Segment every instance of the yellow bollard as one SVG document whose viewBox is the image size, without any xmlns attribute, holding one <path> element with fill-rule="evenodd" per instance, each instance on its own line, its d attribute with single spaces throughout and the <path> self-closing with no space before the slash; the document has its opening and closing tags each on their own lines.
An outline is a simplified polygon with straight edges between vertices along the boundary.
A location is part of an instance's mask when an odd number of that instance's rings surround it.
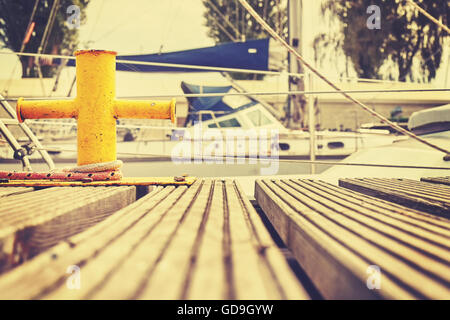
<svg viewBox="0 0 450 320">
<path fill-rule="evenodd" d="M 21 97 L 17 103 L 17 115 L 20 122 L 26 119 L 57 118 L 77 118 L 78 131 L 77 138 L 78 158 L 77 165 L 82 165 L 112 161 L 116 160 L 116 118 L 170 119 L 176 124 L 175 98 L 170 101 L 136 101 L 116 100 L 115 81 L 116 53 L 111 51 L 97 50 L 82 50 L 75 53 L 76 59 L 77 97 L 73 100 L 61 100 L 25 101 Z"/>
</svg>

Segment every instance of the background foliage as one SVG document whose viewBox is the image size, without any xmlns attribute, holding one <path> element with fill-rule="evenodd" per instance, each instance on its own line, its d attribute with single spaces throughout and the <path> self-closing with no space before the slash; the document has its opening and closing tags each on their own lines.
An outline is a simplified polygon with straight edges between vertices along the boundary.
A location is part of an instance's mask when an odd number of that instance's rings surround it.
<svg viewBox="0 0 450 320">
<path fill-rule="evenodd" d="M 338 52 L 342 49 L 344 54 L 351 62 L 359 77 L 380 79 L 385 78 L 403 81 L 429 81 L 436 77 L 436 72 L 442 61 L 442 50 L 448 34 L 409 4 L 404 0 L 328 0 L 322 7 L 323 16 L 329 21 L 336 19 L 338 23 L 335 27 L 336 32 L 329 34 L 321 34 L 315 39 L 316 58 L 320 62 L 328 55 L 324 52 Z M 450 0 L 417 0 L 416 3 L 437 19 L 448 25 L 450 21 Z M 367 7 L 374 4 L 381 8 L 381 29 L 368 29 L 366 23 L 370 14 L 366 13 Z M 333 54 L 327 58 L 336 59 L 337 54 Z"/>
<path fill-rule="evenodd" d="M 6 47 L 16 52 L 20 51 L 21 47 L 32 12 L 35 2 L 31 0 L 0 0 L 0 46 Z M 55 19 L 52 27 L 49 31 L 48 40 L 42 53 L 63 54 L 71 54 L 78 44 L 78 33 L 77 29 L 69 29 L 66 22 L 68 17 L 67 8 L 71 5 L 76 5 L 80 7 L 81 13 L 81 24 L 86 18 L 83 10 L 88 4 L 90 0 L 60 0 L 58 5 Z M 36 53 L 41 43 L 45 28 L 50 16 L 51 9 L 55 0 L 40 0 L 36 12 L 34 19 L 35 25 L 34 31 L 29 41 L 24 48 L 24 52 Z M 34 64 L 34 58 L 26 57 L 20 57 L 22 65 L 22 77 L 37 77 L 38 75 L 36 66 Z M 55 72 L 57 67 L 47 63 L 41 66 L 43 77 L 51 77 Z"/>
</svg>

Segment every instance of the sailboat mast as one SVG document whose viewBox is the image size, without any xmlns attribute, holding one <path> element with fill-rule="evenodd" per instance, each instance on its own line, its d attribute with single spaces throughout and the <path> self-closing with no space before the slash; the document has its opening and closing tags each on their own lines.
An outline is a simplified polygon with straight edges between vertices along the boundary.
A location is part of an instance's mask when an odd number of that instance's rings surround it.
<svg viewBox="0 0 450 320">
<path fill-rule="evenodd" d="M 289 98 L 288 115 L 287 113 L 288 122 L 287 126 L 291 127 L 294 123 L 299 121 L 302 128 L 305 128 L 306 108 L 308 104 L 308 124 L 310 136 L 310 161 L 316 161 L 315 152 L 316 148 L 315 135 L 315 127 L 314 96 L 309 96 L 307 100 L 305 95 L 296 95 Z M 289 0 L 288 7 L 289 42 L 294 49 L 301 55 L 306 55 L 308 50 L 304 32 L 305 20 L 305 9 L 302 0 Z M 301 91 L 312 90 L 313 86 L 312 74 L 305 74 L 303 77 L 289 78 L 289 88 L 291 91 L 296 90 Z M 289 53 L 289 72 L 303 74 L 305 70 L 299 61 Z M 311 163 L 311 174 L 315 174 L 315 165 Z M 307 87 L 305 84 L 307 81 Z"/>
<path fill-rule="evenodd" d="M 303 4 L 302 0 L 288 0 L 288 24 L 289 42 L 296 51 L 301 54 L 303 53 L 304 41 L 302 36 L 303 28 Z M 301 127 L 304 127 L 304 117 L 306 102 L 304 95 L 294 95 L 289 98 L 289 103 L 287 115 L 287 127 L 292 127 L 295 123 L 300 124 Z M 305 87 L 303 78 L 290 76 L 289 79 L 289 87 L 290 91 L 304 91 Z M 296 58 L 289 53 L 288 59 L 289 65 L 289 72 L 294 73 L 303 73 L 303 68 Z"/>
</svg>

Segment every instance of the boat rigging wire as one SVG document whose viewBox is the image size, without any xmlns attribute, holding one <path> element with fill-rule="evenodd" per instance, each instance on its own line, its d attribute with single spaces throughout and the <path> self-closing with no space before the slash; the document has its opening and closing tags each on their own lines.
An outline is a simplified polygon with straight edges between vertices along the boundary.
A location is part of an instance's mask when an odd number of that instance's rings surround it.
<svg viewBox="0 0 450 320">
<path fill-rule="evenodd" d="M 25 33 L 24 38 L 22 42 L 21 47 L 19 52 L 22 53 L 24 50 L 26 45 L 25 41 L 26 33 L 29 31 L 34 19 L 40 0 L 35 0 L 35 4 L 34 4 L 30 18 Z M 10 76 L 6 85 L 6 89 L 4 89 L 4 91 L 7 95 L 8 92 L 18 64 L 20 64 L 19 60 L 15 64 Z"/>
<path fill-rule="evenodd" d="M 132 129 L 157 130 L 169 130 L 184 131 L 188 131 L 192 129 L 192 127 L 186 127 L 164 126 L 155 126 L 143 125 L 121 124 L 116 125 L 117 128 Z M 52 121 L 40 119 L 41 120 L 30 119 L 26 119 L 25 123 L 40 125 L 53 126 L 62 126 L 77 127 L 77 122 L 64 122 Z M 308 132 L 306 131 L 297 132 L 293 131 L 280 131 L 280 134 L 285 134 L 289 136 L 303 136 Z M 209 130 L 216 130 L 223 131 L 228 129 L 222 128 L 209 128 Z M 320 133 L 316 133 L 316 136 L 320 137 L 324 134 Z M 324 132 L 329 132 L 328 130 Z"/>
<path fill-rule="evenodd" d="M 334 94 L 339 93 L 371 114 L 398 131 L 424 144 L 437 150 L 448 154 L 449 151 L 433 144 L 398 126 L 348 94 L 349 93 L 377 93 L 400 92 L 446 92 L 450 90 L 446 88 L 440 89 L 391 89 L 369 90 L 342 90 L 333 83 L 312 66 L 288 44 L 261 18 L 245 0 L 238 0 L 243 7 L 251 14 L 272 37 L 281 42 L 291 53 L 317 76 L 333 88 L 335 91 L 288 91 L 284 92 L 226 93 L 167 95 L 160 95 L 129 97 L 125 98 L 164 97 L 194 97 L 252 95 L 286 95 L 309 94 Z M 301 77 L 305 74 L 293 73 L 285 73 L 270 71 L 244 69 L 201 66 L 178 64 L 146 62 L 127 60 L 117 60 L 118 63 L 125 65 L 149 65 L 167 67 L 193 69 L 217 71 L 250 73 L 272 75 L 277 75 L 282 74 Z M 307 160 L 276 159 L 276 161 L 283 162 L 290 162 L 310 164 L 356 166 L 414 169 L 450 170 L 448 167 L 438 167 L 380 164 L 354 163 L 348 163 L 327 161 Z M 13 54 L 26 56 L 43 57 L 66 59 L 76 59 L 73 57 L 60 55 L 44 54 L 38 53 L 38 54 L 18 52 L 0 52 L 0 54 Z M 407 2 L 414 6 L 423 14 L 450 34 L 450 29 L 425 11 L 412 0 L 407 0 Z M 166 155 L 118 152 L 118 154 L 140 156 L 167 157 Z M 219 159 L 241 159 L 246 157 L 227 156 L 219 157 L 206 157 L 202 156 L 202 159 L 218 160 Z M 76 152 L 76 150 L 69 150 L 46 148 L 41 148 L 36 150 L 57 151 Z M 363 81 L 384 82 L 388 81 L 373 79 L 357 79 Z M 259 158 L 260 161 L 275 160 L 270 158 Z M 13 101 L 18 99 L 10 98 L 12 99 L 1 99 L 0 101 Z M 174 157 L 181 159 L 186 159 L 186 157 Z M 62 99 L 53 96 L 52 99 Z M 175 127 L 171 127 L 171 129 L 180 129 Z M 41 98 L 30 98 L 33 99 L 43 99 Z"/>
<path fill-rule="evenodd" d="M 273 38 L 277 40 L 298 60 L 314 74 L 330 86 L 339 93 L 340 93 L 346 98 L 360 107 L 381 121 L 397 131 L 406 135 L 428 146 L 449 155 L 450 151 L 427 141 L 419 137 L 413 133 L 401 127 L 380 114 L 344 91 L 323 75 L 307 61 L 278 34 L 270 27 L 248 3 L 246 0 L 238 0 L 239 2 L 250 14 Z"/>
<path fill-rule="evenodd" d="M 211 7 L 224 21 L 236 34 L 237 39 L 241 39 L 241 33 L 237 29 L 221 12 L 215 5 L 212 1 L 208 1 L 204 4 L 211 6 Z"/>
<path fill-rule="evenodd" d="M 36 54 L 40 54 L 45 51 L 52 31 L 54 22 L 56 17 L 57 11 L 60 5 L 59 0 L 54 0 L 50 13 L 49 17 L 47 21 L 41 41 Z M 41 85 L 41 88 L 45 96 L 46 91 L 45 86 L 43 80 L 43 76 L 41 66 L 41 61 L 38 60 L 40 59 L 35 59 L 34 63 L 36 65 Z"/>
<path fill-rule="evenodd" d="M 177 93 L 173 94 L 160 94 L 141 96 L 127 96 L 117 97 L 117 99 L 134 99 L 157 98 L 172 98 L 176 97 L 181 98 L 191 98 L 229 96 L 265 96 L 288 95 L 297 95 L 301 94 L 308 95 L 331 94 L 346 93 L 360 94 L 379 93 L 401 93 L 424 92 L 450 92 L 450 88 L 431 88 L 429 89 L 396 89 L 352 90 L 341 90 L 339 93 L 333 90 L 317 91 L 284 91 L 262 92 L 238 92 L 216 93 L 180 94 Z M 69 100 L 74 98 L 68 97 L 31 97 L 26 100 Z M 16 101 L 20 98 L 9 97 L 9 98 L 0 99 L 0 101 Z"/>
<path fill-rule="evenodd" d="M 204 70 L 222 72 L 251 73 L 276 76 L 283 75 L 295 77 L 303 77 L 304 73 L 298 73 L 274 71 L 258 70 L 253 69 L 231 68 L 205 66 L 182 64 L 165 63 L 129 60 L 119 59 L 121 60 L 116 60 L 116 63 L 123 65 L 134 71 L 139 72 L 128 65 L 141 65 L 156 66 L 174 68 L 181 68 L 199 70 Z M 27 53 L 10 51 L 0 51 L 0 54 L 9 55 L 29 56 L 38 57 L 43 57 L 59 59 L 75 60 L 75 57 L 66 55 L 48 54 Z M 362 82 L 384 83 L 401 84 L 405 84 L 405 82 L 400 81 L 376 79 L 352 77 L 328 77 L 329 79 L 344 80 L 354 80 Z"/>
<path fill-rule="evenodd" d="M 261 158 L 238 156 L 214 156 L 194 155 L 191 157 L 169 156 L 168 155 L 144 153 L 122 152 L 117 152 L 117 154 L 134 156 L 153 157 L 168 158 L 182 160 L 189 160 L 197 156 L 204 161 L 223 160 L 232 160 L 241 159 L 260 160 L 260 162 L 264 162 L 273 161 L 295 163 L 312 164 L 329 165 L 352 166 L 375 167 L 406 169 L 416 169 L 439 170 L 450 170 L 450 167 L 435 167 L 425 166 L 403 165 L 381 164 L 357 163 L 350 163 L 331 161 L 309 160 L 287 159 L 271 158 L 270 156 Z M 35 150 L 44 150 L 52 152 L 77 152 L 77 150 L 71 149 L 49 148 L 38 148 Z"/>
<path fill-rule="evenodd" d="M 407 0 L 407 2 L 418 10 L 425 16 L 430 20 L 443 29 L 449 34 L 450 34 L 450 28 L 445 25 L 434 17 L 421 7 L 412 0 Z"/>
<path fill-rule="evenodd" d="M 218 67 L 202 66 L 182 64 L 164 63 L 155 62 L 139 61 L 119 59 L 115 62 L 117 63 L 139 65 L 154 66 L 174 68 L 178 68 L 198 70 L 205 70 L 221 72 L 253 73 L 255 74 L 274 75 L 278 75 L 283 74 L 291 76 L 303 77 L 303 74 L 295 73 L 283 73 L 276 71 L 270 71 L 249 69 L 231 68 Z M 25 56 L 40 57 L 40 56 L 44 57 L 60 59 L 64 59 L 75 60 L 76 58 L 72 56 L 59 55 L 53 54 L 42 54 L 30 53 L 10 52 L 0 51 L 0 54 L 12 54 Z"/>
</svg>

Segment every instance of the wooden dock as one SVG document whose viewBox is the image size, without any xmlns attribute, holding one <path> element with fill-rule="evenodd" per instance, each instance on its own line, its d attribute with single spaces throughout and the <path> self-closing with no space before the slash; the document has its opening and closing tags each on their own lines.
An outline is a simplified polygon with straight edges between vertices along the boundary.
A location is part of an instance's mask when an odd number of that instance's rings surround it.
<svg viewBox="0 0 450 320">
<path fill-rule="evenodd" d="M 450 221 L 445 219 L 361 194 L 320 181 L 300 180 L 257 180 L 255 191 L 255 197 L 277 231 L 323 296 L 330 299 L 362 299 L 383 298 L 406 299 L 450 299 Z M 378 280 L 376 274 L 370 275 L 375 269 L 380 271 Z M 380 281 L 378 290 L 376 280 Z M 374 289 L 370 284 L 373 280 Z"/>
<path fill-rule="evenodd" d="M 256 181 L 255 192 L 256 203 L 251 204 L 236 180 L 198 179 L 191 185 L 154 185 L 145 190 L 136 186 L 56 187 L 46 188 L 0 187 L 0 299 L 309 299 L 311 295 L 331 299 L 450 299 L 450 223 L 447 210 L 450 187 L 444 183 L 394 179 L 342 179 L 339 186 L 319 181 L 291 179 L 264 179 Z M 293 256 L 298 263 L 297 269 L 287 261 L 286 256 Z M 275 241 L 279 235 L 287 249 L 280 248 Z"/>
<path fill-rule="evenodd" d="M 238 185 L 232 181 L 210 180 L 198 180 L 192 187 L 180 186 L 158 187 L 146 196 L 117 212 L 108 219 L 41 254 L 23 265 L 0 277 L 0 298 L 6 299 L 305 299 L 309 296 L 288 265 L 283 255 L 272 239 L 252 205 L 243 195 Z M 65 272 L 69 266 L 78 266 L 81 270 L 81 286 L 79 290 L 70 290 L 67 285 L 71 275 Z"/>
</svg>

